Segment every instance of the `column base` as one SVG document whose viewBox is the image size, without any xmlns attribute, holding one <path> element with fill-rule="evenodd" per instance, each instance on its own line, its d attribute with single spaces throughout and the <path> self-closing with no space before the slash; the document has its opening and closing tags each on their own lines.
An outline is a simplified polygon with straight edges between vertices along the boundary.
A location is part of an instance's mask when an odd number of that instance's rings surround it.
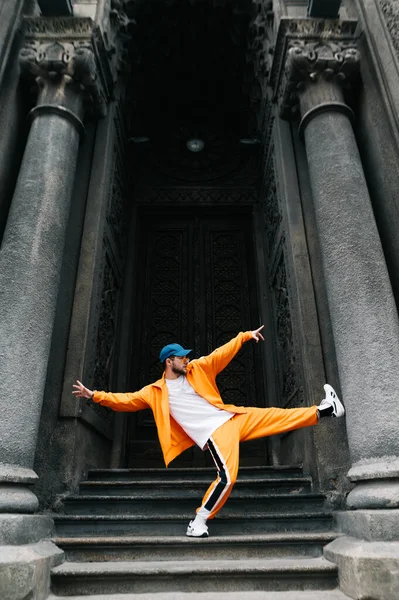
<svg viewBox="0 0 399 600">
<path fill-rule="evenodd" d="M 54 534 L 54 522 L 49 516 L 43 515 L 29 515 L 7 514 L 0 514 L 0 545 L 16 545 L 31 544 L 50 537 Z"/>
<path fill-rule="evenodd" d="M 348 473 L 348 478 L 355 484 L 355 488 L 350 492 L 347 498 L 347 505 L 348 509 L 399 509 L 399 458 L 395 456 L 387 456 L 376 459 L 369 459 L 358 463 L 352 466 Z"/>
<path fill-rule="evenodd" d="M 36 496 L 29 488 L 38 480 L 38 476 L 33 470 L 15 465 L 0 463 L 0 513 L 33 513 L 37 511 L 39 506 L 39 502 Z"/>
<path fill-rule="evenodd" d="M 37 511 L 39 507 L 39 503 L 38 499 L 34 493 L 26 487 L 22 485 L 0 485 L 0 513 L 33 513 Z"/>
<path fill-rule="evenodd" d="M 337 530 L 349 536 L 354 537 L 368 541 L 399 541 L 399 509 L 393 509 L 391 510 L 368 510 L 346 511 L 335 511 L 334 517 Z"/>
<path fill-rule="evenodd" d="M 45 600 L 48 596 L 50 588 L 50 572 L 53 567 L 63 562 L 64 552 L 51 542 L 47 541 L 42 541 L 35 544 L 22 546 L 0 546 L 0 598 L 8 600 L 20 600 L 31 598 L 38 600 Z"/>
<path fill-rule="evenodd" d="M 397 600 L 399 587 L 399 542 L 370 542 L 344 536 L 333 541 L 324 548 L 324 557 L 338 565 L 339 573 L 339 583 L 341 591 L 356 600 L 368 598 L 375 600 Z"/>
<path fill-rule="evenodd" d="M 347 497 L 346 502 L 348 509 L 399 509 L 399 481 L 387 480 L 379 480 L 358 482 L 355 488 L 351 491 Z"/>
</svg>

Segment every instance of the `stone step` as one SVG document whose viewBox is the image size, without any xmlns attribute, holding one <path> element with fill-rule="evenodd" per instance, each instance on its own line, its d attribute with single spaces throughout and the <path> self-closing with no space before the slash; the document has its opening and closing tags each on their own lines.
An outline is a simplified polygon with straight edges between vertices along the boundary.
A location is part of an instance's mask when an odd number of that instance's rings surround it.
<svg viewBox="0 0 399 600">
<path fill-rule="evenodd" d="M 308 556 L 315 557 L 322 556 L 324 546 L 337 538 L 340 534 L 331 531 L 323 532 L 295 532 L 271 534 L 261 534 L 211 537 L 204 539 L 195 539 L 184 536 L 122 536 L 96 537 L 92 536 L 84 537 L 57 537 L 55 541 L 56 545 L 65 551 L 68 561 L 159 561 L 168 560 L 179 561 L 208 559 L 210 554 L 216 560 L 266 559 L 299 556 Z"/>
<path fill-rule="evenodd" d="M 126 450 L 126 456 L 130 468 L 165 468 L 164 460 L 160 446 L 157 437 L 155 423 L 151 439 L 147 439 L 148 431 L 142 439 L 138 437 L 128 443 Z M 256 466 L 267 464 L 267 458 L 268 454 L 266 438 L 248 441 L 240 444 L 240 466 Z M 199 447 L 193 446 L 174 459 L 173 464 L 173 468 L 195 468 L 214 467 L 214 463 L 209 452 L 202 452 Z M 135 433 L 140 437 L 140 429 Z"/>
<path fill-rule="evenodd" d="M 203 560 L 182 562 L 178 561 L 130 562 L 100 562 L 88 563 L 66 562 L 52 570 L 52 592 L 61 595 L 83 594 L 140 593 L 172 592 L 179 591 L 202 592 L 271 590 L 275 591 L 304 589 L 311 590 L 335 589 L 337 585 L 337 567 L 323 558 L 300 558 L 302 559 L 238 560 Z"/>
<path fill-rule="evenodd" d="M 139 514 L 166 514 L 179 516 L 182 512 L 189 512 L 193 514 L 195 510 L 201 503 L 203 493 L 191 496 L 184 489 L 162 496 L 135 495 L 123 496 L 98 496 L 92 495 L 86 496 L 80 495 L 67 497 L 63 503 L 65 514 L 126 514 L 134 515 Z M 265 514 L 288 511 L 296 511 L 315 512 L 323 510 L 326 498 L 320 494 L 248 494 L 244 497 L 231 496 L 223 508 L 223 515 L 235 514 L 241 510 L 247 516 L 254 514 Z"/>
<path fill-rule="evenodd" d="M 68 596 L 68 600 L 215 600 L 215 594 L 212 592 L 201 592 L 197 593 L 187 592 L 161 592 L 150 594 L 112 594 L 102 595 Z M 266 597 L 264 591 L 246 591 L 244 600 L 349 600 L 347 596 L 337 588 L 333 590 L 299 591 L 286 591 L 278 592 L 268 591 Z M 217 600 L 243 600 L 242 592 L 218 592 L 217 596 Z M 64 597 L 56 596 L 51 593 L 46 600 L 63 600 Z"/>
<path fill-rule="evenodd" d="M 175 468 L 171 467 L 167 468 L 147 468 L 125 469 L 92 469 L 88 471 L 87 479 L 98 481 L 115 481 L 150 480 L 154 479 L 159 480 L 176 481 L 181 482 L 182 477 L 187 477 L 191 480 L 195 479 L 206 482 L 211 482 L 215 475 L 215 468 L 213 467 L 195 468 Z M 254 478 L 265 477 L 269 478 L 274 477 L 281 478 L 287 476 L 289 477 L 302 476 L 302 466 L 254 466 L 252 467 L 240 467 L 238 477 L 238 481 L 242 478 L 249 479 Z"/>
<path fill-rule="evenodd" d="M 162 479 L 126 481 L 104 481 L 98 480 L 84 481 L 80 483 L 80 493 L 84 495 L 98 495 L 102 496 L 109 495 L 116 496 L 148 495 L 153 497 L 165 495 L 169 493 L 173 495 L 177 490 L 182 491 L 188 497 L 201 497 L 213 479 L 210 477 L 207 482 L 186 477 L 179 480 L 169 480 Z M 276 478 L 260 477 L 249 479 L 241 479 L 236 482 L 231 497 L 241 497 L 257 493 L 311 493 L 312 482 L 310 477 L 294 477 Z M 215 479 L 215 471 L 212 476 Z"/>
<path fill-rule="evenodd" d="M 53 514 L 57 535 L 61 537 L 71 536 L 78 537 L 93 535 L 98 536 L 130 536 L 134 535 L 153 536 L 181 536 L 185 534 L 189 520 L 194 516 L 193 512 L 183 512 L 178 516 L 174 515 L 138 514 L 134 516 L 128 515 L 67 515 Z M 229 535 L 256 534 L 276 532 L 303 531 L 327 531 L 332 529 L 332 516 L 330 512 L 299 512 L 264 514 L 252 514 L 249 520 L 242 511 L 229 516 L 225 514 L 218 515 L 215 519 L 209 522 L 209 531 L 212 536 Z"/>
</svg>

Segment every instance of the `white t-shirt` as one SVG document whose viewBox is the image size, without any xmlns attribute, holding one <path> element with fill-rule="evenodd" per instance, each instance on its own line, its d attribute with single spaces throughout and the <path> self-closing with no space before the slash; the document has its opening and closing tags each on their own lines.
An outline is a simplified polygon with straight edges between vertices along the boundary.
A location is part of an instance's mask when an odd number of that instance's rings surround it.
<svg viewBox="0 0 399 600">
<path fill-rule="evenodd" d="M 194 442 L 203 449 L 213 432 L 220 426 L 234 416 L 234 414 L 214 406 L 209 402 L 198 394 L 194 390 L 187 380 L 186 376 L 182 375 L 175 379 L 165 379 L 168 389 L 170 414 Z"/>
</svg>

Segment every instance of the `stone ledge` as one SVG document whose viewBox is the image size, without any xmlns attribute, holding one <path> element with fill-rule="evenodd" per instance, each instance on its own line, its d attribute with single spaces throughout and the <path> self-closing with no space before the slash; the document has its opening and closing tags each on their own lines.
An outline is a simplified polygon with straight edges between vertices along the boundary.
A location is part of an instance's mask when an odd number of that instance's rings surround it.
<svg viewBox="0 0 399 600">
<path fill-rule="evenodd" d="M 49 593 L 51 567 L 61 564 L 65 553 L 51 542 L 45 540 L 36 544 L 21 546 L 0 546 L 0 599 L 5 600 L 24 600 L 29 597 L 38 600 L 45 600 Z"/>
<path fill-rule="evenodd" d="M 243 592 L 218 592 L 216 596 L 214 592 L 157 592 L 152 594 L 145 593 L 141 594 L 124 594 L 122 598 L 120 594 L 102 595 L 89 595 L 84 597 L 85 600 L 189 600 L 215 600 L 215 596 L 219 600 L 243 600 Z M 332 590 L 314 591 L 309 590 L 303 591 L 280 591 L 276 592 L 254 591 L 245 591 L 245 600 L 321 600 L 321 595 L 323 600 L 350 600 L 339 589 Z M 65 597 L 57 596 L 50 594 L 47 600 L 65 600 Z M 67 600 L 82 600 L 82 596 L 69 596 Z"/>
<path fill-rule="evenodd" d="M 34 484 L 38 479 L 37 474 L 31 469 L 26 468 L 14 465 L 4 463 L 0 463 L 0 482 L 5 483 L 23 483 Z"/>
<path fill-rule="evenodd" d="M 394 509 L 399 508 L 399 481 L 392 479 L 376 479 L 378 480 L 359 481 L 353 490 L 347 495 L 346 504 L 349 509 L 355 509 L 359 510 L 366 509 L 371 509 L 375 510 L 384 509 Z"/>
<path fill-rule="evenodd" d="M 342 511 L 338 511 L 334 512 L 334 518 L 337 530 L 350 536 L 369 541 L 399 541 L 399 509 L 370 510 Z"/>
<path fill-rule="evenodd" d="M 354 482 L 366 480 L 383 479 L 391 479 L 399 477 L 399 458 L 395 456 L 386 456 L 379 459 L 368 459 L 360 461 L 351 468 L 348 473 L 348 478 Z"/>
<path fill-rule="evenodd" d="M 338 565 L 340 590 L 356 600 L 371 598 L 375 600 L 397 600 L 399 587 L 399 542 L 369 542 L 350 537 L 343 537 L 335 540 L 324 548 L 324 557 Z"/>
<path fill-rule="evenodd" d="M 5 513 L 0 515 L 0 544 L 8 545 L 31 544 L 52 536 L 54 532 L 54 522 L 51 517 L 44 515 L 29 515 L 9 514 Z"/>
</svg>

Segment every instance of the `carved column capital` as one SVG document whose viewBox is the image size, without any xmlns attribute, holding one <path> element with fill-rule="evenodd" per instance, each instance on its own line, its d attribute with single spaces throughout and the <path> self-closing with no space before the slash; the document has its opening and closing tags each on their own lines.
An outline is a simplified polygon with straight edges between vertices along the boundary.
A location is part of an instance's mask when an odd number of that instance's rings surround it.
<svg viewBox="0 0 399 600">
<path fill-rule="evenodd" d="M 324 40 L 312 41 L 295 40 L 290 42 L 287 53 L 284 73 L 278 100 L 279 104 L 280 116 L 286 120 L 290 120 L 301 112 L 303 114 L 320 104 L 336 104 L 342 102 L 342 88 L 348 88 L 358 80 L 360 72 L 360 54 L 354 41 L 341 42 Z"/>
<path fill-rule="evenodd" d="M 40 18 L 26 18 L 24 22 L 25 44 L 21 50 L 19 58 L 22 74 L 33 78 L 39 86 L 46 81 L 58 82 L 68 86 L 74 86 L 77 91 L 83 94 L 86 106 L 91 108 L 97 115 L 102 116 L 106 113 L 106 105 L 111 92 L 112 77 L 107 76 L 107 65 L 100 61 L 102 40 L 101 35 L 91 19 L 59 18 L 44 19 Z"/>
</svg>

